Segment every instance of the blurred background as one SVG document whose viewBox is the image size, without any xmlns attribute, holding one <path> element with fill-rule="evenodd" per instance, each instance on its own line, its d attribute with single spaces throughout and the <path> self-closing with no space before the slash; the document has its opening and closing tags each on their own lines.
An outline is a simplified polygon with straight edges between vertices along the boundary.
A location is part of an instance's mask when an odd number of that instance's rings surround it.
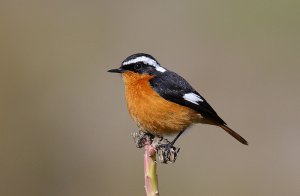
<svg viewBox="0 0 300 196">
<path fill-rule="evenodd" d="M 199 125 L 193 127 L 184 134 L 176 144 L 182 148 L 177 163 L 168 165 L 158 164 L 159 187 L 161 195 L 183 195 L 196 196 L 200 195 L 223 196 L 229 195 L 264 196 L 300 195 L 300 133 L 299 129 L 300 111 L 300 1 L 295 0 L 211 1 L 110 1 L 71 1 L 1 0 L 0 7 L 0 183 L 0 196 L 53 196 L 144 195 L 143 166 L 143 151 L 135 146 L 129 133 L 138 130 L 127 113 L 121 76 L 107 73 L 108 69 L 119 67 L 124 58 L 136 52 L 147 52 L 157 58 L 161 65 L 182 75 L 202 94 L 229 125 L 249 141 L 249 146 L 243 146 L 219 128 L 211 126 Z"/>
</svg>

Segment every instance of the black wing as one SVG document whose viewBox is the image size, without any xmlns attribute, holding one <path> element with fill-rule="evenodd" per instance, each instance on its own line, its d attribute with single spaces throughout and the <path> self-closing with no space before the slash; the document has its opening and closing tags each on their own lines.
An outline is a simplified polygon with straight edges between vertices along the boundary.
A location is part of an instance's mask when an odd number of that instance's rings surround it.
<svg viewBox="0 0 300 196">
<path fill-rule="evenodd" d="M 214 122 L 222 125 L 226 125 L 226 124 L 218 115 L 202 96 L 195 90 L 192 87 L 186 80 L 177 74 L 173 72 L 169 71 L 167 71 L 162 74 L 158 76 L 151 79 L 150 83 L 153 89 L 161 96 L 167 100 L 170 101 L 174 102 L 180 105 L 188 107 L 198 112 L 204 117 L 214 121 Z M 197 102 L 197 104 L 187 100 L 183 98 L 184 95 L 189 93 L 193 93 L 201 97 L 202 101 Z"/>
</svg>

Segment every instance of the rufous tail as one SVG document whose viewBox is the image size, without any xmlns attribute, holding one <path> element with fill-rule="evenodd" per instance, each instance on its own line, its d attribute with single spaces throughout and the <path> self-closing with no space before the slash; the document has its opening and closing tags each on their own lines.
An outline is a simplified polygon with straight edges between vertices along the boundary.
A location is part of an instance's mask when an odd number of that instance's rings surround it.
<svg viewBox="0 0 300 196">
<path fill-rule="evenodd" d="M 227 126 L 225 125 L 220 125 L 221 129 L 222 128 L 229 134 L 240 142 L 245 145 L 248 145 L 248 143 L 244 138 L 234 131 Z"/>
</svg>

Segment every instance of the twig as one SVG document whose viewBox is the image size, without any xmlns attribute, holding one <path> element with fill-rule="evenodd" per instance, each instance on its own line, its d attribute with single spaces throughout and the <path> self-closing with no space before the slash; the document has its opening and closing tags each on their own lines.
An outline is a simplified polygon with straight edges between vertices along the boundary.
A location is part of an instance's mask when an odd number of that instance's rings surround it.
<svg viewBox="0 0 300 196">
<path fill-rule="evenodd" d="M 169 145 L 171 143 L 166 139 L 164 139 L 160 137 L 156 137 L 149 133 L 146 133 L 141 131 L 137 133 L 133 133 L 132 136 L 134 140 L 137 147 L 140 148 L 144 147 L 145 152 L 144 153 L 144 168 L 145 188 L 147 196 L 157 196 L 159 195 L 158 186 L 158 178 L 156 172 L 156 152 L 158 155 L 158 157 L 161 163 L 172 163 L 176 161 L 177 155 L 180 149 Z"/>
<path fill-rule="evenodd" d="M 145 151 L 144 154 L 144 171 L 145 185 L 146 195 L 149 196 L 157 196 L 159 195 L 158 188 L 158 180 L 156 172 L 156 152 L 155 148 L 150 144 L 152 143 L 147 143 L 144 147 Z"/>
</svg>

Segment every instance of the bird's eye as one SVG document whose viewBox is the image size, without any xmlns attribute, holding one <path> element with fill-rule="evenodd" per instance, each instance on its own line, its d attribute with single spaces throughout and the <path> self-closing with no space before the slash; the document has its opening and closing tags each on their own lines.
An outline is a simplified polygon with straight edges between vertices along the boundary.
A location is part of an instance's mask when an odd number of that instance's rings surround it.
<svg viewBox="0 0 300 196">
<path fill-rule="evenodd" d="M 141 68 L 142 66 L 142 64 L 138 63 L 134 65 L 135 70 L 137 70 Z"/>
</svg>

